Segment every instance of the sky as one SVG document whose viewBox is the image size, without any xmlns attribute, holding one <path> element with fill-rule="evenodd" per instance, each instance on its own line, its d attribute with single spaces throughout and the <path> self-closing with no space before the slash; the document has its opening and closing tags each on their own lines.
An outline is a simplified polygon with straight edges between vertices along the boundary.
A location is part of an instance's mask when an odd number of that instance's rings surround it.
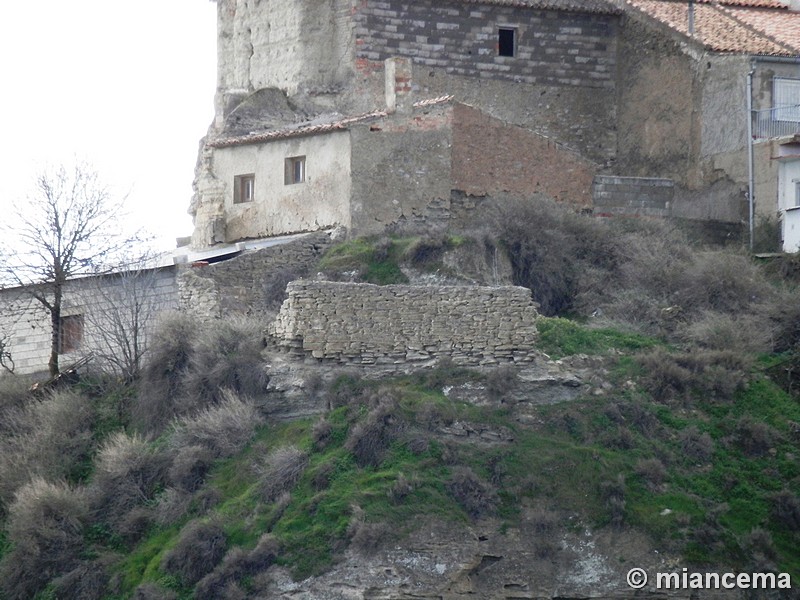
<svg viewBox="0 0 800 600">
<path fill-rule="evenodd" d="M 49 167 L 83 161 L 91 165 L 117 198 L 127 195 L 128 223 L 132 228 L 145 227 L 165 250 L 175 245 L 175 238 L 192 234 L 191 217 L 187 214 L 199 141 L 212 121 L 216 71 L 216 4 L 207 0 L 42 0 L 8 3 L 0 21 L 0 116 L 3 120 L 0 150 L 0 219 L 6 218 L 14 200 L 23 201 L 31 192 L 36 174 Z"/>
</svg>

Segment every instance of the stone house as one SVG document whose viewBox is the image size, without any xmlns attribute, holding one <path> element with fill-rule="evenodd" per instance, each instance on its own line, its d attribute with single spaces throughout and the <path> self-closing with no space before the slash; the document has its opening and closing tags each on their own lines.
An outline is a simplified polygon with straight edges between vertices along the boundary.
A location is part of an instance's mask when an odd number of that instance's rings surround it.
<svg viewBox="0 0 800 600">
<path fill-rule="evenodd" d="M 544 186 L 558 171 L 553 161 L 538 162 L 523 152 L 516 161 L 507 161 L 509 132 L 541 140 L 581 160 L 587 174 L 615 177 L 595 187 L 595 199 L 604 214 L 655 214 L 739 224 L 747 219 L 748 161 L 748 73 L 752 73 L 755 207 L 760 215 L 778 211 L 778 149 L 782 136 L 798 130 L 792 106 L 799 103 L 800 13 L 780 0 L 706 0 L 689 4 L 672 0 L 631 0 L 623 4 L 601 0 L 425 0 L 413 3 L 396 0 L 332 0 L 328 2 L 218 0 L 218 85 L 215 118 L 202 150 L 190 212 L 195 216 L 194 245 L 200 247 L 246 237 L 302 231 L 340 222 L 363 234 L 405 217 L 424 214 L 423 197 L 439 210 L 453 191 L 474 195 L 502 189 L 529 196 L 532 184 L 510 185 L 513 170 Z M 459 134 L 458 107 L 469 108 L 499 134 L 484 136 L 479 155 L 495 163 L 457 160 L 472 139 Z M 451 146 L 432 153 L 411 153 L 402 139 L 424 113 Z M 314 164 L 317 180 L 289 190 L 290 168 L 295 180 L 307 174 L 298 159 L 302 145 L 327 158 Z M 408 112 L 386 104 L 387 63 L 402 92 L 413 95 Z M 396 206 L 398 189 L 431 190 L 401 209 Z M 274 155 L 271 166 L 253 184 L 247 176 L 256 174 L 255 155 Z M 580 191 L 562 190 L 581 206 L 592 193 L 582 172 Z M 399 189 L 387 165 L 405 173 Z M 335 174 L 328 194 L 321 173 Z M 446 107 L 423 103 L 452 96 Z M 370 138 L 383 138 L 377 154 Z M 450 161 L 450 178 L 438 176 Z M 375 210 L 383 215 L 371 222 Z"/>
</svg>

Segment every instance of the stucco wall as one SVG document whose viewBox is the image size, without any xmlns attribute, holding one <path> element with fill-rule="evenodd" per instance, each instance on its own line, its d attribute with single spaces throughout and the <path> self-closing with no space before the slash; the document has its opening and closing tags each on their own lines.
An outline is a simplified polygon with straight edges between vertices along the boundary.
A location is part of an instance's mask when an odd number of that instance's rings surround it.
<svg viewBox="0 0 800 600">
<path fill-rule="evenodd" d="M 61 316 L 84 315 L 84 336 L 82 345 L 75 351 L 62 355 L 60 361 L 62 368 L 92 351 L 109 352 L 106 343 L 110 336 L 102 336 L 101 331 L 111 331 L 111 322 L 116 319 L 127 325 L 132 322 L 129 317 L 134 303 L 138 302 L 144 308 L 140 314 L 146 314 L 139 332 L 144 344 L 156 325 L 158 313 L 178 307 L 178 298 L 174 267 L 143 272 L 136 278 L 114 276 L 85 278 L 68 282 L 65 288 Z M 24 374 L 47 371 L 52 332 L 49 313 L 24 290 L 16 288 L 0 291 L 0 337 L 7 337 L 16 373 Z"/>
<path fill-rule="evenodd" d="M 457 104 L 454 108 L 452 177 L 454 189 L 473 195 L 491 195 L 504 192 L 526 196 L 541 193 L 560 201 L 582 206 L 592 206 L 591 190 L 592 179 L 599 167 L 576 153 L 565 148 L 550 139 L 518 126 L 510 125 L 463 104 Z"/>
<path fill-rule="evenodd" d="M 447 219 L 449 211 L 452 133 L 452 106 L 440 105 L 417 111 L 409 118 L 399 115 L 397 119 L 386 119 L 373 127 L 361 126 L 352 129 L 352 174 L 351 235 L 379 234 L 387 226 L 429 226 L 438 218 Z"/>
<path fill-rule="evenodd" d="M 494 364 L 501 362 L 532 360 L 537 332 L 535 322 L 537 315 L 528 289 L 517 287 L 442 287 L 388 286 L 299 280 L 288 284 L 288 295 L 275 322 L 269 326 L 269 332 L 276 345 L 321 359 L 353 364 L 376 364 L 425 361 L 447 356 L 459 364 Z"/>
<path fill-rule="evenodd" d="M 231 241 L 297 232 L 316 230 L 337 225 L 349 226 L 350 170 L 350 133 L 341 131 L 327 134 L 215 149 L 213 156 L 215 177 L 225 185 L 224 207 L 226 224 L 225 233 L 226 241 Z M 236 175 L 255 174 L 255 196 L 252 202 L 234 204 L 234 179 Z M 295 156 L 306 156 L 305 183 L 285 185 L 285 159 Z"/>
</svg>

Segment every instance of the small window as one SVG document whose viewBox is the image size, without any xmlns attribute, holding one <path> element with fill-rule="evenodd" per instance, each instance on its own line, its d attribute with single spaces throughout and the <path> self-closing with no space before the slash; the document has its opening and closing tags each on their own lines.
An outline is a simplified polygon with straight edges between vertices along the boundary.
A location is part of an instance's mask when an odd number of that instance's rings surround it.
<svg viewBox="0 0 800 600">
<path fill-rule="evenodd" d="M 516 48 L 516 29 L 501 27 L 498 31 L 498 56 L 504 56 L 511 57 L 515 56 Z"/>
<path fill-rule="evenodd" d="M 779 121 L 800 122 L 800 79 L 774 77 L 773 82 L 773 119 Z"/>
<path fill-rule="evenodd" d="M 84 333 L 84 319 L 83 315 L 73 315 L 61 317 L 59 323 L 59 353 L 62 354 L 72 352 L 78 350 L 82 345 Z"/>
<path fill-rule="evenodd" d="M 794 206 L 796 207 L 800 207 L 800 180 L 795 180 L 794 182 L 795 196 L 795 202 Z"/>
<path fill-rule="evenodd" d="M 306 174 L 306 156 L 288 157 L 285 162 L 285 185 L 297 184 L 305 182 Z"/>
<path fill-rule="evenodd" d="M 234 184 L 234 204 L 250 202 L 254 200 L 255 179 L 254 174 L 247 174 L 245 175 L 240 175 L 235 177 Z"/>
</svg>

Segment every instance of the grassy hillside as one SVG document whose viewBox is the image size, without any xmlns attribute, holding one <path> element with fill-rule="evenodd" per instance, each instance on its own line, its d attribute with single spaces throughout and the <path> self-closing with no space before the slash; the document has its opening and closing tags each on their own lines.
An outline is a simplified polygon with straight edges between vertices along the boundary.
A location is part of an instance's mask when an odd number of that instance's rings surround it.
<svg viewBox="0 0 800 600">
<path fill-rule="evenodd" d="M 94 379 L 34 401 L 21 379 L 0 378 L 0 598 L 256 598 L 267 587 L 271 564 L 285 565 L 296 579 L 325 572 L 349 549 L 366 554 L 389 544 L 400 544 L 421 523 L 435 519 L 456 525 L 496 522 L 500 536 L 532 518 L 538 536 L 530 542 L 543 560 L 556 556 L 564 534 L 586 529 L 644 533 L 654 546 L 679 557 L 683 566 L 786 571 L 800 578 L 800 414 L 796 378 L 800 330 L 795 284 L 773 264 L 768 272 L 739 252 L 690 248 L 679 233 L 658 224 L 606 224 L 540 207 L 525 207 L 493 224 L 491 244 L 481 232 L 462 237 L 367 239 L 335 246 L 323 259 L 319 269 L 384 284 L 403 281 L 409 268 L 457 277 L 445 255 L 459 248 L 504 249 L 513 282 L 530 287 L 545 316 L 539 321 L 540 349 L 552 359 L 593 365 L 596 381 L 574 401 L 535 407 L 521 397 L 510 369 L 476 372 L 447 364 L 411 375 L 370 382 L 348 372 L 327 386 L 309 384 L 309 393 L 324 394 L 330 411 L 317 418 L 280 423 L 267 421 L 258 406 L 269 400 L 260 324 L 239 317 L 203 326 L 180 314 L 166 321 L 153 344 L 148 365 L 133 386 Z M 461 386 L 484 391 L 481 406 L 453 400 L 444 391 Z"/>
</svg>

